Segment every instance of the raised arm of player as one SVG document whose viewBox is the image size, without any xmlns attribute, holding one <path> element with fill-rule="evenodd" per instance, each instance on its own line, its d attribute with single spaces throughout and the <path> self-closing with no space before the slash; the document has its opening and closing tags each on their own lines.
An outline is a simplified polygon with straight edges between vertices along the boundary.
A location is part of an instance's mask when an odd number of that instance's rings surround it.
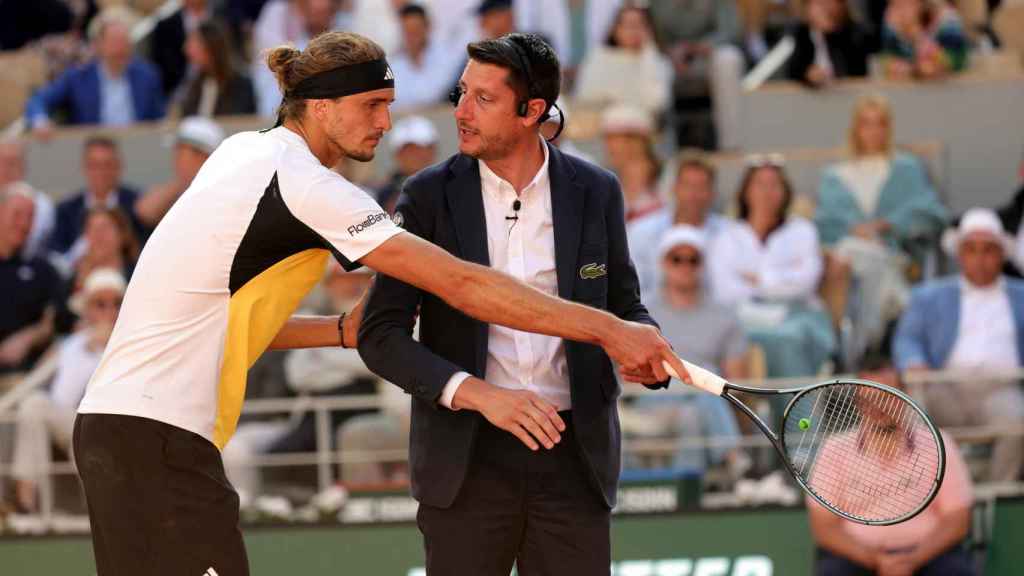
<svg viewBox="0 0 1024 576">
<path fill-rule="evenodd" d="M 453 307 L 483 322 L 602 346 L 611 358 L 630 372 L 649 372 L 656 378 L 648 383 L 666 380 L 668 376 L 662 365 L 663 360 L 669 362 L 682 376 L 687 377 L 686 371 L 658 330 L 652 326 L 620 320 L 610 313 L 548 295 L 496 270 L 458 259 L 440 248 L 410 233 L 399 233 L 360 259 L 360 263 L 409 284 L 435 294 Z"/>
</svg>

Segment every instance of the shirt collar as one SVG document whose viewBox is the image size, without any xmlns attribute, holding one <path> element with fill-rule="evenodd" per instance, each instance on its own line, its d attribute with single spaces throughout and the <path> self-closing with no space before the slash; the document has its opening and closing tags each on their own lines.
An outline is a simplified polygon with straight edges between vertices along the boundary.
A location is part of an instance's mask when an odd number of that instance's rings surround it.
<svg viewBox="0 0 1024 576">
<path fill-rule="evenodd" d="M 512 185 L 500 177 L 487 165 L 485 161 L 479 160 L 480 172 L 484 191 L 490 189 L 497 190 L 504 184 L 512 189 Z M 544 156 L 544 160 L 538 171 L 528 184 L 523 189 L 524 192 L 529 189 L 542 186 L 546 183 L 549 177 L 548 171 L 549 161 L 549 152 L 547 144 L 541 136 L 538 136 L 541 142 Z"/>
<path fill-rule="evenodd" d="M 116 208 L 118 205 L 118 189 L 116 188 L 107 195 L 103 208 Z M 86 208 L 90 210 L 98 206 L 99 202 L 91 190 L 86 189 L 85 194 L 85 200 Z"/>
</svg>

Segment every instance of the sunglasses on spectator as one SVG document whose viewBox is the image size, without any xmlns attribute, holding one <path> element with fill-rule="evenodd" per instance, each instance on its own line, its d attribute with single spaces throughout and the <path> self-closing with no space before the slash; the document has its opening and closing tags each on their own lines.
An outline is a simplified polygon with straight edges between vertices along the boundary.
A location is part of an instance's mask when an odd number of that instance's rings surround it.
<svg viewBox="0 0 1024 576">
<path fill-rule="evenodd" d="M 785 159 L 784 155 L 777 153 L 767 153 L 763 154 L 751 154 L 745 157 L 745 163 L 748 168 L 759 168 L 766 167 L 781 168 L 785 166 Z"/>
<path fill-rule="evenodd" d="M 688 257 L 674 254 L 668 256 L 669 262 L 674 266 L 678 266 L 684 264 L 694 267 L 699 267 L 702 263 L 702 257 L 698 255 Z"/>
</svg>

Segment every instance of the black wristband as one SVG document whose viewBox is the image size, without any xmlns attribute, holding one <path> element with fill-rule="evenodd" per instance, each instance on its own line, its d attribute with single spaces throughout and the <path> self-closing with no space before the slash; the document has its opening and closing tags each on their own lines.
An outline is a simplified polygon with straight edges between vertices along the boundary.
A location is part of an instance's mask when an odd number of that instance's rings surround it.
<svg viewBox="0 0 1024 576">
<path fill-rule="evenodd" d="M 348 348 L 345 344 L 344 331 L 344 320 L 347 314 L 343 312 L 339 315 L 338 324 L 338 330 L 342 348 Z"/>
</svg>

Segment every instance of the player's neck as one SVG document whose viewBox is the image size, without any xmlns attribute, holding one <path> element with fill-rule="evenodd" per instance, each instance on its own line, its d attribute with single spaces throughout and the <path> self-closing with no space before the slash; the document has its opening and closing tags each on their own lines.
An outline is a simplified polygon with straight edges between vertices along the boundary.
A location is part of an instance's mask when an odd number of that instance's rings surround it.
<svg viewBox="0 0 1024 576">
<path fill-rule="evenodd" d="M 531 135 L 520 140 L 507 154 L 500 158 L 484 160 L 488 166 L 497 176 L 511 184 L 518 194 L 534 179 L 544 162 L 544 154 L 543 143 L 537 135 L 531 133 Z"/>
<path fill-rule="evenodd" d="M 331 144 L 325 133 L 321 130 L 307 130 L 302 123 L 292 119 L 288 119 L 283 122 L 283 127 L 297 134 L 303 138 L 311 152 L 318 160 L 324 166 L 331 169 L 341 161 L 342 155 L 341 151 Z"/>
</svg>

